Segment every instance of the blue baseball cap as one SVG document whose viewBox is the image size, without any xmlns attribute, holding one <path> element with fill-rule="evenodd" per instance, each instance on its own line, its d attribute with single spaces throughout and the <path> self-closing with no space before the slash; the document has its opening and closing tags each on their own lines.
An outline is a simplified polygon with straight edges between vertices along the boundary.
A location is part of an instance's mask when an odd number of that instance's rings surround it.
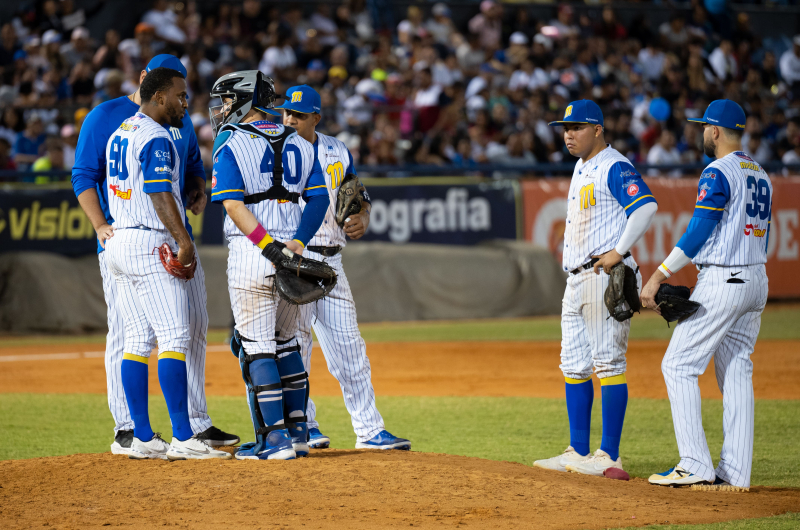
<svg viewBox="0 0 800 530">
<path fill-rule="evenodd" d="M 602 112 L 599 106 L 594 102 L 590 100 L 579 100 L 570 103 L 566 108 L 563 120 L 550 122 L 548 125 L 553 126 L 560 126 L 571 123 L 584 123 L 594 125 L 604 125 L 604 121 Z"/>
<path fill-rule="evenodd" d="M 182 63 L 177 57 L 170 54 L 161 54 L 152 58 L 146 67 L 146 71 L 149 72 L 154 69 L 160 67 L 172 69 L 178 71 L 185 79 L 187 75 L 186 69 Z"/>
<path fill-rule="evenodd" d="M 285 102 L 281 105 L 274 108 L 279 109 L 284 109 L 302 113 L 310 114 L 315 113 L 319 114 L 321 110 L 321 99 L 319 93 L 311 87 L 307 85 L 302 85 L 289 88 L 286 93 Z"/>
<path fill-rule="evenodd" d="M 689 119 L 690 122 L 708 124 L 736 130 L 745 130 L 746 116 L 741 106 L 735 102 L 730 100 L 725 99 L 723 100 L 716 100 L 710 103 L 701 119 Z"/>
</svg>

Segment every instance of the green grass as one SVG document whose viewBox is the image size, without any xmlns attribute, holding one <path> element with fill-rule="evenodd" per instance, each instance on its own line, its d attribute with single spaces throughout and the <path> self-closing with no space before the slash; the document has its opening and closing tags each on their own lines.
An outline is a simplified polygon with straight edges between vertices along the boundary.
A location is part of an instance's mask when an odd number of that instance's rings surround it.
<svg viewBox="0 0 800 530">
<path fill-rule="evenodd" d="M 368 342 L 441 341 L 477 341 L 510 340 L 526 341 L 545 340 L 557 341 L 561 339 L 560 316 L 549 316 L 514 319 L 494 319 L 459 321 L 368 323 L 360 326 L 363 338 Z M 772 304 L 763 315 L 759 339 L 800 339 L 800 328 L 796 324 L 800 319 L 800 308 L 796 305 Z M 87 343 L 105 343 L 105 334 L 75 336 L 44 336 L 18 337 L 10 335 L 0 336 L 0 348 L 36 345 Z M 645 311 L 640 315 L 635 315 L 632 321 L 630 338 L 634 340 L 653 339 L 669 339 L 675 326 L 668 327 L 662 318 L 649 311 Z M 228 337 L 228 330 L 211 330 L 208 334 L 208 342 L 213 345 L 225 342 Z"/>
<path fill-rule="evenodd" d="M 378 397 L 378 404 L 390 431 L 413 440 L 414 450 L 446 453 L 531 464 L 532 460 L 559 454 L 568 443 L 568 426 L 564 401 L 559 399 L 466 397 Z M 113 426 L 104 396 L 88 394 L 60 395 L 28 394 L 0 394 L 0 460 L 107 451 Z M 756 405 L 753 484 L 800 487 L 800 409 L 800 401 L 758 401 Z M 678 458 L 668 402 L 664 400 L 632 399 L 628 408 L 621 452 L 625 467 L 633 476 L 645 477 L 673 466 Z M 342 398 L 318 397 L 319 420 L 324 432 L 331 437 L 333 448 L 352 448 L 356 440 Z M 245 441 L 253 438 L 249 417 L 243 397 L 209 397 L 209 408 L 216 425 L 242 435 Z M 703 402 L 704 422 L 712 455 L 719 455 L 722 441 L 721 423 L 722 403 L 719 399 Z M 151 397 L 151 416 L 154 429 L 170 436 L 169 422 L 163 397 Z M 601 424 L 600 407 L 595 406 L 593 422 L 593 447 L 599 445 Z"/>
<path fill-rule="evenodd" d="M 662 530 L 795 530 L 800 527 L 800 513 L 788 513 L 783 515 L 765 518 L 740 520 L 727 522 L 701 525 L 662 525 L 648 526 L 648 528 Z"/>
</svg>

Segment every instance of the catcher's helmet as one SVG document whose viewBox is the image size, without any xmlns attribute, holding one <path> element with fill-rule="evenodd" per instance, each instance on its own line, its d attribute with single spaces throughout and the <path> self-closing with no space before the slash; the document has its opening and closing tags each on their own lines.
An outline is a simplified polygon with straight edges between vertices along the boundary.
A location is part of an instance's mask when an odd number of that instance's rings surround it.
<svg viewBox="0 0 800 530">
<path fill-rule="evenodd" d="M 258 70 L 248 70 L 229 73 L 219 78 L 214 84 L 210 96 L 214 98 L 221 98 L 221 104 L 209 107 L 210 120 L 214 137 L 222 125 L 231 122 L 235 123 L 242 119 L 253 108 L 271 115 L 281 116 L 273 110 L 276 98 L 279 97 L 275 92 L 273 80 Z"/>
</svg>

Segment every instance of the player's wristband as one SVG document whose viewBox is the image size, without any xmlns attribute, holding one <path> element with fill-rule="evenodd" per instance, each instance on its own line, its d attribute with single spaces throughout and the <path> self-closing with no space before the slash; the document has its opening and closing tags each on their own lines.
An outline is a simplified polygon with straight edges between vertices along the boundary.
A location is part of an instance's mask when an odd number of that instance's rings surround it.
<svg viewBox="0 0 800 530">
<path fill-rule="evenodd" d="M 274 240 L 266 231 L 264 227 L 260 223 L 247 237 L 253 244 L 262 249 L 268 244 Z"/>
<path fill-rule="evenodd" d="M 663 262 L 659 267 L 658 271 L 659 269 L 668 279 L 673 273 L 667 267 Z"/>
<path fill-rule="evenodd" d="M 301 241 L 298 239 L 293 239 L 293 240 L 301 245 L 301 247 L 305 249 L 306 245 Z"/>
</svg>

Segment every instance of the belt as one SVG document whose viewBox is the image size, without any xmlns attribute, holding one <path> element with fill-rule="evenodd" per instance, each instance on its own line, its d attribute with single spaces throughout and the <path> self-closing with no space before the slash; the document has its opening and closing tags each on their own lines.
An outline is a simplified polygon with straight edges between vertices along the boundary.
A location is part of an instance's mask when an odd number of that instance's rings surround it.
<svg viewBox="0 0 800 530">
<path fill-rule="evenodd" d="M 151 231 L 152 229 L 148 227 L 142 226 L 136 226 L 134 227 L 133 227 L 114 228 L 114 230 L 121 230 L 134 229 L 138 230 Z"/>
<path fill-rule="evenodd" d="M 306 250 L 317 253 L 327 257 L 331 257 L 336 255 L 341 252 L 342 248 L 341 246 L 325 247 L 327 246 L 308 246 Z"/>
<path fill-rule="evenodd" d="M 599 260 L 601 258 L 592 258 L 589 262 L 568 272 L 573 275 L 577 275 L 585 270 L 592 268 Z M 624 259 L 631 257 L 630 251 L 621 257 Z"/>
</svg>

